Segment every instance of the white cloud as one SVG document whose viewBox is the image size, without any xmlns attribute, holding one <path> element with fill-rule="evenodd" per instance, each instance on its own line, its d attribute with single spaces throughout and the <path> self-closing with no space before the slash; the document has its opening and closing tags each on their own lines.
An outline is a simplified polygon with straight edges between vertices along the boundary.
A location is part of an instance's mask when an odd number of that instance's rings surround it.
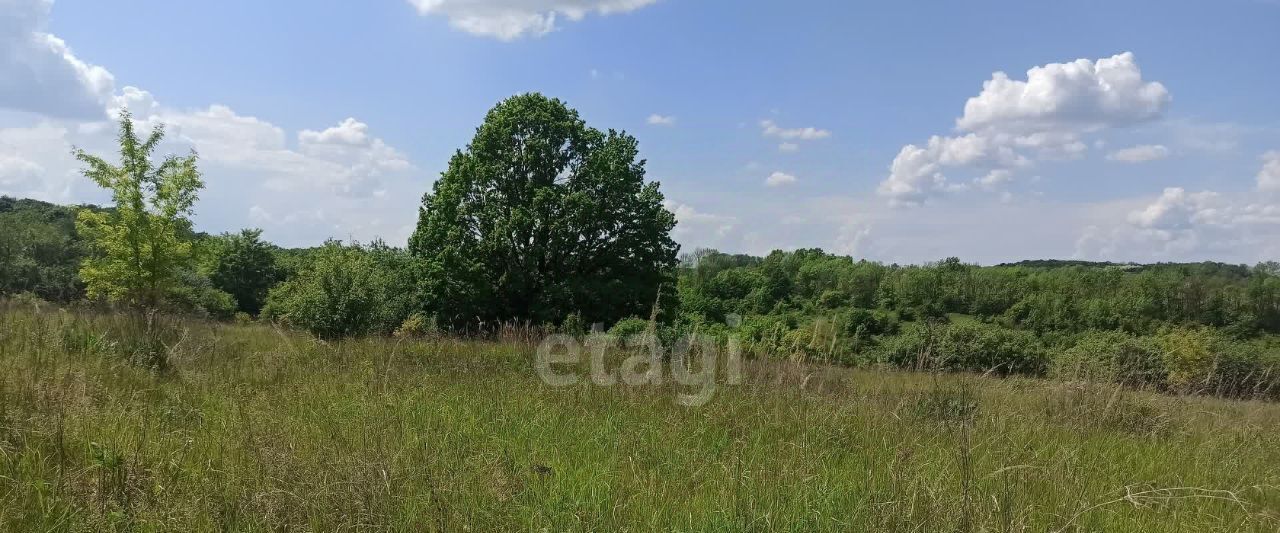
<svg viewBox="0 0 1280 533">
<path fill-rule="evenodd" d="M 1140 260 L 1179 260 L 1202 259 L 1255 261 L 1280 257 L 1280 195 L 1276 194 L 1275 178 L 1280 177 L 1280 152 L 1273 151 L 1262 154 L 1263 166 L 1257 176 L 1258 192 L 1225 193 L 1210 191 L 1190 192 L 1180 187 L 1166 188 L 1158 197 L 1142 203 L 1129 210 L 1122 223 L 1099 224 L 1087 229 L 1078 240 L 1077 254 L 1082 256 L 1111 257 L 1123 255 Z"/>
<path fill-rule="evenodd" d="M 668 199 L 664 203 L 664 207 L 675 215 L 677 225 L 672 232 L 672 237 L 683 244 L 692 245 L 690 249 L 711 244 L 718 242 L 733 231 L 737 227 L 738 219 L 732 216 L 714 214 L 697 211 L 694 207 Z"/>
<path fill-rule="evenodd" d="M 0 108 L 29 112 L 58 118 L 101 118 L 114 90 L 114 78 L 107 69 L 86 62 L 79 58 L 63 40 L 46 32 L 52 0 L 0 0 Z"/>
<path fill-rule="evenodd" d="M 170 128 L 173 137 L 191 145 L 205 162 L 249 172 L 257 171 L 265 173 L 262 185 L 279 192 L 298 192 L 321 186 L 341 195 L 362 198 L 383 194 L 382 177 L 388 173 L 411 170 L 412 166 L 404 155 L 381 140 L 369 134 L 367 125 L 353 118 L 346 119 L 337 125 L 320 131 L 304 130 L 298 133 L 297 150 L 288 147 L 287 136 L 281 128 L 256 117 L 240 115 L 227 106 L 213 105 L 204 110 L 192 111 L 163 110 L 153 119 L 165 122 Z"/>
<path fill-rule="evenodd" d="M 45 169 L 38 164 L 14 154 L 0 154 L 0 190 L 18 190 L 36 188 L 39 178 L 45 173 Z"/>
<path fill-rule="evenodd" d="M 1262 168 L 1256 176 L 1258 189 L 1264 191 L 1273 191 L 1280 192 L 1280 150 L 1275 151 L 1267 151 L 1262 157 L 1264 163 Z"/>
<path fill-rule="evenodd" d="M 870 224 L 854 221 L 849 221 L 841 226 L 836 236 L 833 248 L 834 253 L 842 254 L 857 258 L 864 251 L 866 243 L 870 237 L 872 229 Z"/>
<path fill-rule="evenodd" d="M 787 152 L 789 153 L 798 151 L 799 147 L 799 144 L 791 142 L 783 142 L 778 145 L 778 150 L 782 152 Z"/>
<path fill-rule="evenodd" d="M 66 202 L 72 200 L 74 189 L 94 187 L 87 180 L 79 175 L 78 164 L 71 154 L 73 144 L 90 149 L 100 146 L 94 139 L 100 137 L 109 142 L 110 135 L 85 135 L 47 120 L 29 126 L 0 128 L 0 193 L 18 197 L 31 197 L 51 201 Z M 100 200 L 100 197 L 82 198 L 81 200 Z"/>
<path fill-rule="evenodd" d="M 962 189 L 964 185 L 949 182 L 942 171 L 946 167 L 974 166 L 997 167 L 1005 172 L 998 174 L 999 179 L 989 180 L 988 185 L 994 185 L 1012 180 L 1009 169 L 1027 164 L 1026 159 L 1014 152 L 1013 147 L 996 144 L 991 138 L 972 133 L 963 136 L 953 137 L 932 136 L 925 146 L 908 145 L 903 147 L 892 163 L 890 177 L 880 184 L 878 192 L 890 198 L 894 205 L 916 205 L 924 202 L 929 196 L 937 193 Z"/>
<path fill-rule="evenodd" d="M 647 123 L 651 125 L 668 126 L 673 126 L 676 122 L 676 117 L 668 115 L 666 116 L 658 114 L 651 114 L 647 119 Z"/>
<path fill-rule="evenodd" d="M 161 105 L 148 91 L 128 86 L 116 91 L 109 71 L 80 60 L 62 40 L 43 32 L 49 13 L 49 1 L 0 0 L 0 107 L 18 112 L 0 112 L 6 126 L 0 129 L 0 193 L 59 202 L 108 202 L 110 197 L 80 175 L 81 165 L 71 155 L 72 145 L 114 159 L 116 126 L 112 121 L 125 106 L 133 112 L 138 128 L 145 131 L 162 122 L 169 128 L 161 153 L 198 152 L 206 186 L 195 219 L 202 230 L 217 231 L 234 229 L 249 221 L 262 223 L 269 237 L 285 245 L 314 244 L 329 236 L 367 239 L 379 235 L 394 240 L 406 238 L 417 201 L 427 184 L 413 181 L 408 157 L 373 135 L 367 125 L 351 117 L 328 129 L 299 131 L 295 145 L 283 129 L 258 117 L 241 114 L 222 104 L 189 111 Z"/>
<path fill-rule="evenodd" d="M 633 11 L 652 4 L 658 0 L 408 0 L 421 15 L 439 15 L 447 17 L 453 27 L 473 34 L 509 41 L 526 36 L 541 36 L 558 29 L 558 22 L 562 18 L 577 22 L 592 13 L 602 16 Z"/>
<path fill-rule="evenodd" d="M 1159 196 L 1132 208 L 1118 225 L 1115 221 L 1088 227 L 1077 241 L 1077 255 L 1082 257 L 1123 258 L 1133 260 L 1186 260 L 1209 259 L 1247 262 L 1273 258 L 1280 253 L 1280 202 L 1274 197 L 1238 193 L 1230 194 L 1211 191 L 1190 192 L 1180 187 L 1165 188 Z"/>
<path fill-rule="evenodd" d="M 795 128 L 784 128 L 777 125 L 773 120 L 765 119 L 760 122 L 763 135 L 776 138 L 790 140 L 814 140 L 828 138 L 832 134 L 828 130 L 811 127 Z"/>
<path fill-rule="evenodd" d="M 336 126 L 328 128 L 322 131 L 304 130 L 299 133 L 299 140 L 301 144 L 321 145 L 325 144 L 338 145 L 363 146 L 369 142 L 367 125 L 353 118 L 346 118 Z"/>
<path fill-rule="evenodd" d="M 1159 82 L 1145 82 L 1131 52 L 1097 60 L 1079 59 L 1069 63 L 1055 63 L 1028 69 L 1026 81 L 1010 79 L 1004 72 L 995 72 L 992 78 L 984 83 L 982 92 L 966 102 L 963 116 L 956 121 L 957 128 L 966 131 L 996 130 L 1002 133 L 1029 133 L 1058 130 L 1068 127 L 1074 130 L 1090 131 L 1145 121 L 1159 116 L 1170 100 L 1169 92 Z"/>
<path fill-rule="evenodd" d="M 791 174 L 779 171 L 775 171 L 768 176 L 765 181 L 765 184 L 770 187 L 774 187 L 792 184 L 797 181 L 797 177 Z"/>
<path fill-rule="evenodd" d="M 994 188 L 999 186 L 1012 180 L 1012 172 L 1007 169 L 993 169 L 984 176 L 976 180 L 977 184 L 985 188 Z"/>
<path fill-rule="evenodd" d="M 1162 159 L 1168 156 L 1169 150 L 1164 145 L 1139 145 L 1114 151 L 1107 155 L 1107 159 L 1115 161 L 1130 163 L 1136 163 Z"/>
<path fill-rule="evenodd" d="M 1027 80 L 1013 80 L 1000 71 L 984 84 L 981 93 L 966 102 L 962 116 L 955 121 L 959 135 L 947 137 L 933 136 L 925 146 L 905 145 L 890 166 L 890 173 L 877 190 L 895 205 L 917 205 L 938 194 L 968 188 L 948 180 L 947 171 L 967 169 L 987 176 L 974 179 L 988 188 L 1013 180 L 1012 171 L 1029 166 L 1040 160 L 1081 158 L 1088 148 L 1081 136 L 1104 129 L 1127 126 L 1159 117 L 1171 98 L 1161 83 L 1144 81 L 1132 54 L 1126 53 L 1093 61 L 1085 59 L 1036 67 L 1027 71 Z M 988 179 L 994 170 L 1004 170 L 998 180 Z"/>
<path fill-rule="evenodd" d="M 1216 211 L 1213 206 L 1219 198 L 1217 194 L 1212 192 L 1188 193 L 1181 187 L 1165 188 L 1157 199 L 1142 209 L 1130 213 L 1128 219 L 1130 223 L 1142 228 L 1162 230 L 1176 230 L 1187 229 L 1198 223 L 1210 220 Z"/>
</svg>

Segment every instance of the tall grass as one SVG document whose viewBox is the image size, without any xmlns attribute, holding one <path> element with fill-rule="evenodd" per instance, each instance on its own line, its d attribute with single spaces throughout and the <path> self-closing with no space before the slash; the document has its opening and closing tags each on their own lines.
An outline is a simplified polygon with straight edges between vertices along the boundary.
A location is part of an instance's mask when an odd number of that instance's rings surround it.
<svg viewBox="0 0 1280 533">
<path fill-rule="evenodd" d="M 544 386 L 532 368 L 535 337 L 512 330 L 503 341 L 380 338 L 327 342 L 261 325 L 234 326 L 192 321 L 0 306 L 0 530 L 377 530 L 722 531 L 826 530 L 945 531 L 1277 531 L 1280 523 L 1280 405 L 1196 397 L 1161 396 L 1092 384 L 846 369 L 786 362 L 748 361 L 744 384 L 720 388 L 712 402 L 695 409 L 676 404 L 677 386 Z"/>
</svg>

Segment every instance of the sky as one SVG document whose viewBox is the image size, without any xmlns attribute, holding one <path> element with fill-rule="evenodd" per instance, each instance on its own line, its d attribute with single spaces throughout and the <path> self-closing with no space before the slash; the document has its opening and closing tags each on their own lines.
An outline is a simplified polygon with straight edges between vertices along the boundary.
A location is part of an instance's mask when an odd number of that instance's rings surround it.
<svg viewBox="0 0 1280 533">
<path fill-rule="evenodd" d="M 331 238 L 404 244 L 416 221 L 418 204 L 455 151 L 464 148 L 488 109 L 506 97 L 534 90 L 566 101 L 594 128 L 624 130 L 638 138 L 650 179 L 660 181 L 684 252 L 703 247 L 754 254 L 809 246 L 880 262 L 917 263 L 953 256 L 983 264 L 1044 258 L 1126 261 L 1220 261 L 1245 264 L 1280 258 L 1280 2 L 1269 0 L 1056 2 L 850 2 L 839 0 L 429 0 L 310 1 L 0 0 L 0 194 L 65 203 L 107 203 L 110 197 L 81 175 L 72 147 L 110 156 L 119 110 L 128 108 L 142 127 L 167 126 L 166 153 L 198 152 L 206 184 L 194 217 L 198 228 L 214 233 L 256 226 L 278 245 L 310 246 Z"/>
</svg>

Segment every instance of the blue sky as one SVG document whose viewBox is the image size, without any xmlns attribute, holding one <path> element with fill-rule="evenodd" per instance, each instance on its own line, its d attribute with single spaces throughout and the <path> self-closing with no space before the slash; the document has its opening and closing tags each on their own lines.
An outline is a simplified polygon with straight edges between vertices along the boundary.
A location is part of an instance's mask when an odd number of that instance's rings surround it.
<svg viewBox="0 0 1280 533">
<path fill-rule="evenodd" d="M 594 127 L 624 129 L 638 137 L 652 178 L 659 180 L 680 223 L 676 237 L 688 250 L 701 245 L 760 254 L 776 248 L 816 247 L 878 260 L 916 263 L 952 255 L 983 263 L 1045 257 L 1121 260 L 1220 260 L 1238 262 L 1280 259 L 1280 71 L 1280 3 L 1247 0 L 1164 2 L 903 2 L 663 0 L 386 0 L 363 2 L 226 1 L 217 3 L 0 0 L 0 86 L 0 192 L 66 202 L 103 200 L 66 156 L 70 145 L 110 150 L 110 116 L 125 104 L 146 124 L 168 123 L 173 152 L 194 148 L 203 156 L 207 185 L 196 221 L 210 232 L 257 225 L 286 246 L 314 244 L 328 236 L 403 242 L 416 218 L 416 204 L 455 150 L 465 145 L 488 107 L 512 94 L 535 90 L 566 100 Z M 998 70 L 1008 74 L 1004 89 L 983 90 Z"/>
</svg>

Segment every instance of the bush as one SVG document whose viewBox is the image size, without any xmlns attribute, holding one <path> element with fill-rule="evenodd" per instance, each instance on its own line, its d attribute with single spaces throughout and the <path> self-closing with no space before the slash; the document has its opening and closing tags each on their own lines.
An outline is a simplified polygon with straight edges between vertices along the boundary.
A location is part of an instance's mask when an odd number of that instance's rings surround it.
<svg viewBox="0 0 1280 533">
<path fill-rule="evenodd" d="M 438 331 L 437 324 L 435 317 L 429 317 L 419 312 L 415 312 L 405 319 L 399 327 L 395 330 L 394 335 L 397 337 L 406 337 L 411 338 L 430 336 Z"/>
<path fill-rule="evenodd" d="M 649 325 L 649 321 L 636 317 L 630 317 L 619 321 L 614 326 L 609 329 L 609 334 L 620 339 L 625 339 L 637 335 L 645 333 L 648 329 Z"/>
<path fill-rule="evenodd" d="M 1212 371 L 1202 390 L 1223 396 L 1275 399 L 1280 397 L 1280 348 L 1269 346 L 1261 341 L 1242 342 L 1219 336 L 1211 347 L 1216 355 Z"/>
<path fill-rule="evenodd" d="M 1167 376 L 1160 347 L 1150 337 L 1139 337 L 1116 331 L 1092 331 L 1078 336 L 1072 346 L 1064 350 L 1053 360 L 1051 373 L 1057 378 L 1073 380 L 1098 381 L 1123 384 L 1131 387 L 1164 386 Z"/>
<path fill-rule="evenodd" d="M 833 321 L 819 317 L 798 328 L 787 332 L 783 339 L 784 345 L 790 351 L 787 355 L 805 360 L 833 362 L 846 360 L 850 355 L 846 350 L 847 344 L 839 340 L 838 335 L 839 331 Z"/>
<path fill-rule="evenodd" d="M 836 320 L 843 334 L 849 337 L 857 337 L 861 335 L 882 335 L 893 334 L 898 331 L 899 325 L 897 318 L 889 311 L 854 308 L 837 315 Z"/>
<path fill-rule="evenodd" d="M 196 306 L 210 317 L 219 320 L 229 320 L 233 318 L 237 311 L 237 304 L 234 298 L 229 294 L 220 290 L 211 288 L 205 288 L 195 293 L 196 299 Z"/>
<path fill-rule="evenodd" d="M 585 335 L 587 326 L 580 313 L 573 312 L 564 318 L 560 326 L 559 331 L 564 334 L 576 336 Z"/>
<path fill-rule="evenodd" d="M 38 310 L 51 304 L 36 294 L 31 292 L 20 292 L 9 297 L 9 301 L 20 306 L 33 308 Z"/>
<path fill-rule="evenodd" d="M 1167 372 L 1167 384 L 1172 389 L 1181 392 L 1190 392 L 1203 390 L 1209 387 L 1216 362 L 1216 345 L 1219 339 L 1213 331 L 1205 329 L 1178 328 L 1169 331 L 1160 336 L 1159 342 L 1163 352 L 1163 359 Z"/>
<path fill-rule="evenodd" d="M 406 253 L 377 243 L 365 248 L 357 244 L 345 245 L 338 241 L 329 241 L 313 255 L 312 260 L 293 278 L 272 289 L 261 316 L 305 329 L 323 338 L 333 338 L 356 335 L 392 333 L 410 314 L 415 301 L 413 263 Z"/>
<path fill-rule="evenodd" d="M 775 353 L 781 346 L 781 339 L 789 327 L 783 318 L 774 316 L 750 315 L 743 319 L 738 329 L 738 333 L 743 341 L 751 346 L 753 350 L 768 355 Z"/>
<path fill-rule="evenodd" d="M 938 362 L 944 368 L 952 370 L 965 370 L 979 372 L 995 372 L 1001 374 L 1016 374 L 1039 375 L 1045 372 L 1048 360 L 1047 351 L 1034 334 L 1026 331 L 1010 329 L 995 325 L 971 322 L 954 324 L 944 328 L 938 344 Z"/>
<path fill-rule="evenodd" d="M 1047 368 L 1047 350 L 1033 333 L 977 322 L 966 322 L 948 325 L 913 323 L 896 336 L 882 338 L 875 352 L 877 359 L 900 367 L 920 369 L 931 368 L 954 371 L 993 372 L 1000 374 L 1041 375 Z"/>
<path fill-rule="evenodd" d="M 932 346 L 933 333 L 929 325 L 917 322 L 913 322 L 903 327 L 898 335 L 882 337 L 874 351 L 875 359 L 880 362 L 903 368 L 922 369 L 928 366 L 932 356 L 931 350 Z"/>
</svg>

